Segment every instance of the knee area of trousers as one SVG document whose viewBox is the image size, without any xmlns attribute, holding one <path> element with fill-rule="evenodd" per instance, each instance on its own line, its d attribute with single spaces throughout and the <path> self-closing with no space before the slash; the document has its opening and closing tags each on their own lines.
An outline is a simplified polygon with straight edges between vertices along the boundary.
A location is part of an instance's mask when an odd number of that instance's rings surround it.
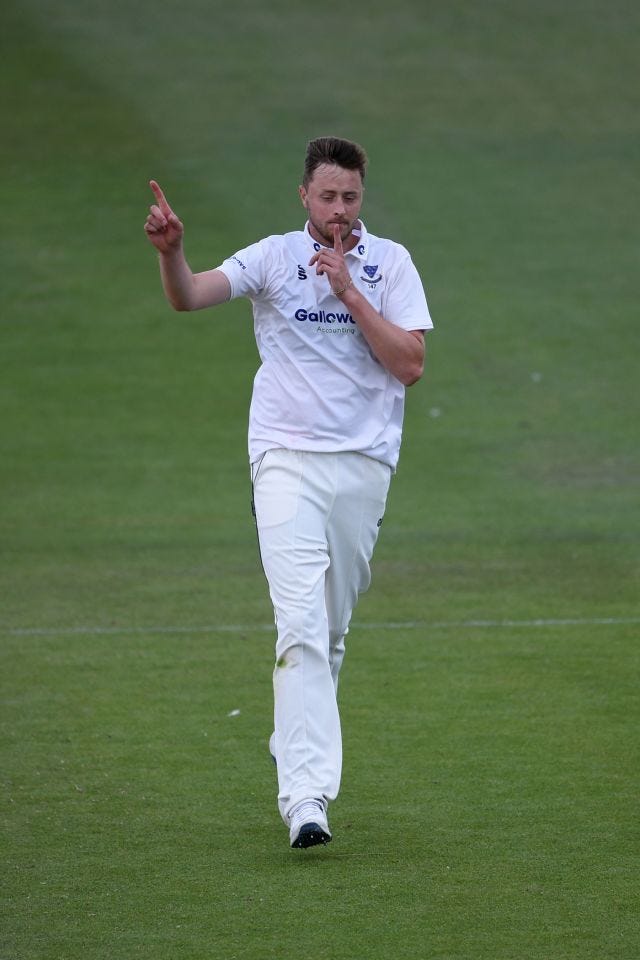
<svg viewBox="0 0 640 960">
<path fill-rule="evenodd" d="M 328 661 L 328 649 L 325 643 L 315 642 L 309 639 L 282 644 L 278 643 L 276 646 L 276 662 L 275 666 L 276 670 L 283 669 L 290 669 L 300 665 L 305 660 L 313 659 L 324 662 Z"/>
</svg>

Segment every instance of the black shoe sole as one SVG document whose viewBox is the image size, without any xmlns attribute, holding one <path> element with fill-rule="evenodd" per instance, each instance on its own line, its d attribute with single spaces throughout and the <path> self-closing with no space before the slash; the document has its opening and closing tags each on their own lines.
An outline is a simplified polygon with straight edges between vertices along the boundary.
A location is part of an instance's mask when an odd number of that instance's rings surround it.
<svg viewBox="0 0 640 960">
<path fill-rule="evenodd" d="M 291 844 L 292 848 L 302 849 L 321 844 L 325 845 L 331 841 L 331 835 L 327 833 L 315 822 L 311 822 L 303 825 L 300 830 L 297 839 Z"/>
</svg>

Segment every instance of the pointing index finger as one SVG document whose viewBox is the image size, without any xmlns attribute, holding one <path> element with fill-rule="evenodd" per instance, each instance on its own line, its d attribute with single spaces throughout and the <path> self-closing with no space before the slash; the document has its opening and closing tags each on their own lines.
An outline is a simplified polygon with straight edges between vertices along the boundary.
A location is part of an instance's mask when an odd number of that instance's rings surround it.
<svg viewBox="0 0 640 960">
<path fill-rule="evenodd" d="M 161 211 L 165 216 L 172 212 L 162 190 L 159 185 L 155 180 L 150 180 L 150 186 L 155 196 Z"/>
<path fill-rule="evenodd" d="M 340 225 L 338 223 L 334 223 L 334 251 L 341 256 L 343 255 L 343 249 L 340 229 Z"/>
</svg>

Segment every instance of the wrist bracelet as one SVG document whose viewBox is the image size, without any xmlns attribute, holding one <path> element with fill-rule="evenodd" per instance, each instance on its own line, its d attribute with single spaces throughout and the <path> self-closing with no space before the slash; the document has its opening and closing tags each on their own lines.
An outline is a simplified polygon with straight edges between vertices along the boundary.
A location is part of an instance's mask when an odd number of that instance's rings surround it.
<svg viewBox="0 0 640 960">
<path fill-rule="evenodd" d="M 339 297 L 351 286 L 353 282 L 351 278 L 351 276 L 348 281 L 343 288 L 338 291 L 334 291 L 335 296 Z"/>
</svg>

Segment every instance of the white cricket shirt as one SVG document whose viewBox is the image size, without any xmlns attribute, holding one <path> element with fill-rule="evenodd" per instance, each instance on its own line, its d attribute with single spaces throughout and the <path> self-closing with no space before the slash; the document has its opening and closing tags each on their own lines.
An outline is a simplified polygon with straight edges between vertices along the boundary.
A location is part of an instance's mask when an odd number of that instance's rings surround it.
<svg viewBox="0 0 640 960">
<path fill-rule="evenodd" d="M 246 296 L 252 301 L 256 342 L 262 363 L 255 377 L 249 420 L 249 455 L 251 462 L 273 447 L 324 452 L 356 451 L 386 463 L 395 471 L 401 442 L 405 387 L 377 361 L 346 306 L 332 293 L 327 276 L 318 276 L 308 262 L 320 246 L 310 235 L 307 222 L 304 230 L 268 237 L 236 253 L 217 268 L 229 278 L 232 298 Z M 345 256 L 353 284 L 385 319 L 406 330 L 427 330 L 433 328 L 422 284 L 407 250 L 395 242 L 369 234 L 361 221 L 359 241 Z"/>
</svg>

